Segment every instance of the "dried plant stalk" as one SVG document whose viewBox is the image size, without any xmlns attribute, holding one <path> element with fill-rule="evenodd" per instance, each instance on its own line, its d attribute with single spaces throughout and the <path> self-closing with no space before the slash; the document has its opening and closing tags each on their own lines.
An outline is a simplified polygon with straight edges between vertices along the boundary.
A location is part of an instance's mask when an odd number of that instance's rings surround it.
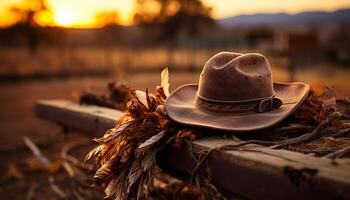
<svg viewBox="0 0 350 200">
<path fill-rule="evenodd" d="M 147 89 L 145 92 L 128 88 L 129 92 L 133 99 L 127 103 L 127 110 L 123 117 L 120 118 L 115 128 L 108 130 L 102 138 L 93 139 L 99 145 L 89 152 L 86 157 L 86 161 L 96 156 L 96 161 L 98 168 L 94 177 L 94 185 L 103 189 L 108 197 L 116 199 L 140 198 L 142 194 L 146 199 L 153 187 L 155 165 L 156 155 L 172 137 L 175 133 L 175 129 L 170 127 L 170 119 L 166 116 L 163 105 L 169 93 L 169 77 L 168 69 L 164 69 L 161 75 L 161 86 L 157 86 L 157 94 L 150 94 Z M 190 137 L 194 137 L 189 134 Z"/>
</svg>

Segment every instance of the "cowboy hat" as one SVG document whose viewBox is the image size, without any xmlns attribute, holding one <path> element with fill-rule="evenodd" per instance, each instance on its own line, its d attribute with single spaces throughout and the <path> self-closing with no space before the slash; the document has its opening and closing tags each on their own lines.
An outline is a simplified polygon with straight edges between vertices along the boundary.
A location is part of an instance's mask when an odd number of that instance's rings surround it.
<svg viewBox="0 0 350 200">
<path fill-rule="evenodd" d="M 190 84 L 182 86 L 169 95 L 165 104 L 165 108 L 168 115 L 173 120 L 182 124 L 197 126 L 229 131 L 250 131 L 262 129 L 275 125 L 290 115 L 300 105 L 307 95 L 309 89 L 309 85 L 299 82 L 295 83 L 276 83 L 272 81 L 271 67 L 264 55 L 253 53 L 243 54 L 228 52 L 221 52 L 209 59 L 204 66 L 199 79 L 199 84 Z"/>
</svg>

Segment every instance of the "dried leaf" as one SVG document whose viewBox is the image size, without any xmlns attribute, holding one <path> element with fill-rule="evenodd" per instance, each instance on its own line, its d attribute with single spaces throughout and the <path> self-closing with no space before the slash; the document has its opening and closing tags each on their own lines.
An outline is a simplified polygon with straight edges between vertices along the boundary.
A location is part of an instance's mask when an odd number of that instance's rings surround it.
<svg viewBox="0 0 350 200">
<path fill-rule="evenodd" d="M 162 100 L 165 100 L 167 97 L 165 94 L 163 87 L 159 86 L 158 85 L 156 89 L 158 93 L 157 97 Z"/>
<path fill-rule="evenodd" d="M 169 92 L 170 85 L 169 76 L 169 71 L 167 67 L 166 68 L 162 70 L 161 75 L 161 87 L 163 88 L 164 94 L 168 97 L 170 93 Z"/>
<path fill-rule="evenodd" d="M 96 172 L 94 178 L 93 176 L 94 182 L 94 184 L 97 185 L 101 185 L 106 178 L 110 175 L 112 171 L 111 167 L 111 163 L 109 162 L 107 162 L 99 168 Z"/>
<path fill-rule="evenodd" d="M 108 130 L 104 133 L 104 134 L 102 138 L 104 139 L 109 137 L 114 133 L 116 132 L 117 128 L 112 128 Z M 94 139 L 92 140 L 97 142 L 98 140 L 99 139 Z"/>
<path fill-rule="evenodd" d="M 167 131 L 165 130 L 162 131 L 155 135 L 150 138 L 140 145 L 139 146 L 138 148 L 143 148 L 151 145 L 157 142 L 165 135 Z"/>
<path fill-rule="evenodd" d="M 112 197 L 112 196 L 116 195 L 117 189 L 117 182 L 114 178 L 113 180 L 109 182 L 108 186 L 106 187 L 105 192 L 108 197 Z"/>
<path fill-rule="evenodd" d="M 328 95 L 318 94 L 317 93 L 317 92 L 311 88 L 306 99 L 304 101 L 302 105 L 294 112 L 292 116 L 300 122 L 296 123 L 303 124 L 309 124 L 313 125 L 318 124 L 325 119 L 328 114 L 329 114 L 329 109 L 328 111 L 325 104 L 326 96 Z"/>
<path fill-rule="evenodd" d="M 135 93 L 135 95 L 138 101 L 142 103 L 148 110 L 149 107 L 148 106 L 146 94 L 145 92 L 138 90 L 136 90 Z"/>
<path fill-rule="evenodd" d="M 96 155 L 101 152 L 104 146 L 105 145 L 100 145 L 98 146 L 93 149 L 87 154 L 85 158 L 85 162 L 89 160 Z"/>
<path fill-rule="evenodd" d="M 133 120 L 131 120 L 124 123 L 120 123 L 122 124 L 118 125 L 116 130 L 114 134 L 118 134 L 120 133 L 125 129 L 131 124 L 133 123 Z M 113 135 L 115 136 L 117 135 Z"/>
<path fill-rule="evenodd" d="M 120 162 L 124 162 L 123 163 L 127 162 L 127 161 L 130 157 L 132 154 L 132 149 L 130 148 L 128 149 L 123 151 L 122 156 L 120 160 Z"/>
<path fill-rule="evenodd" d="M 159 123 L 160 127 L 164 128 L 168 127 L 167 126 L 170 122 L 170 120 L 165 118 L 161 118 L 158 123 Z"/>
<path fill-rule="evenodd" d="M 120 134 L 133 123 L 133 120 L 131 120 L 126 122 L 125 122 L 118 125 L 117 126 L 116 128 L 109 129 L 102 138 L 94 139 L 92 140 L 99 143 L 107 143 L 114 139 L 115 138 Z"/>
<path fill-rule="evenodd" d="M 128 175 L 128 188 L 127 192 L 129 192 L 131 187 L 136 183 L 137 179 L 141 176 L 142 172 L 141 164 L 139 160 L 136 160 L 131 167 L 131 168 Z"/>
<path fill-rule="evenodd" d="M 181 138 L 188 139 L 192 141 L 196 139 L 197 138 L 197 134 L 191 129 L 183 129 L 179 131 L 178 132 L 176 136 L 177 138 Z"/>
<path fill-rule="evenodd" d="M 147 104 L 148 108 L 153 110 L 152 107 L 152 101 L 150 95 L 148 91 L 148 87 L 146 90 L 146 96 Z"/>
<path fill-rule="evenodd" d="M 145 171 L 149 169 L 152 165 L 153 164 L 155 164 L 155 159 L 157 151 L 155 150 L 151 150 L 153 151 L 148 151 L 146 152 L 142 161 L 142 170 Z"/>
</svg>

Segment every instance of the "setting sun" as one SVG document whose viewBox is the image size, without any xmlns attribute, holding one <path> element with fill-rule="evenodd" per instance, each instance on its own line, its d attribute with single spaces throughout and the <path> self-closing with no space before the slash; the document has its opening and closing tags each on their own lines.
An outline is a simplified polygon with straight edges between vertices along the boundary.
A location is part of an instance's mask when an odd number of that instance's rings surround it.
<svg viewBox="0 0 350 200">
<path fill-rule="evenodd" d="M 75 20 L 74 22 L 74 16 L 71 12 L 65 11 L 57 11 L 54 18 L 56 23 L 61 26 L 69 26 L 73 24 L 74 24 Z"/>
</svg>

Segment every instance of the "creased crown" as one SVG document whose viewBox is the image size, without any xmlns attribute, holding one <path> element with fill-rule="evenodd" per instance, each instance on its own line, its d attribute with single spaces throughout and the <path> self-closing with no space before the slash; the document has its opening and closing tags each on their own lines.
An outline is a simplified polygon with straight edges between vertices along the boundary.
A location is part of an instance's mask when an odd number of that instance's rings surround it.
<svg viewBox="0 0 350 200">
<path fill-rule="evenodd" d="M 206 99 L 222 101 L 246 101 L 267 98 L 274 95 L 272 76 L 270 66 L 265 56 L 256 53 L 242 54 L 230 52 L 222 52 L 217 54 L 208 60 L 205 65 L 200 76 L 199 83 L 198 95 Z"/>
</svg>

